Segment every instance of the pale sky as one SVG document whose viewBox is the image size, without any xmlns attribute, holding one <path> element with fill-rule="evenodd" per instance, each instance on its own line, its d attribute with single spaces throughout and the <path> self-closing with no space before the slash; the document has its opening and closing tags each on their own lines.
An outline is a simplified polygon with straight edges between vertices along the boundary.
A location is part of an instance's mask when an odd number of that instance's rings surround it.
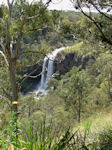
<svg viewBox="0 0 112 150">
<path fill-rule="evenodd" d="M 74 8 L 72 2 L 71 4 L 70 0 L 51 0 L 54 2 L 50 3 L 50 4 L 48 8 L 50 10 L 55 10 L 53 9 L 60 10 L 69 10 L 78 11 L 74 9 L 76 8 Z M 7 2 L 7 0 L 0 0 L 0 6 L 2 4 L 6 4 Z M 86 12 L 88 12 L 90 11 L 86 8 L 84 8 L 82 9 Z M 91 8 L 92 13 L 93 12 L 97 12 L 95 9 Z M 39 1 L 37 0 L 26 0 L 30 2 L 35 1 Z M 106 9 L 101 10 L 104 12 L 106 12 Z M 43 0 L 44 4 L 47 0 Z M 112 14 L 112 10 L 111 12 L 108 12 Z M 13 0 L 9 0 L 10 2 Z"/>
<path fill-rule="evenodd" d="M 71 0 L 53 0 L 53 3 L 50 3 L 49 8 L 51 10 L 55 9 L 58 10 L 74 10 L 73 5 L 70 1 Z M 0 4 L 6 4 L 7 2 L 7 0 L 0 0 Z M 28 0 L 29 2 L 34 1 L 32 0 Z M 47 0 L 43 0 L 44 4 L 46 1 Z M 9 1 L 11 2 L 12 0 Z M 37 0 L 34 0 L 35 1 Z"/>
<path fill-rule="evenodd" d="M 48 9 L 51 10 L 55 10 L 53 9 L 60 10 L 75 10 L 72 3 L 71 4 L 70 0 L 52 0 L 52 1 L 49 6 Z M 7 2 L 7 0 L 0 0 L 0 4 L 6 4 Z M 26 0 L 30 2 L 35 1 L 39 1 L 37 0 Z M 43 0 L 44 3 L 46 3 L 46 0 Z M 13 0 L 9 0 L 10 2 Z M 87 10 L 86 9 L 86 11 L 87 11 Z"/>
<path fill-rule="evenodd" d="M 50 3 L 49 9 L 52 10 L 54 9 L 59 10 L 74 10 L 73 4 L 69 1 L 71 0 L 53 0 L 53 3 Z M 44 2 L 45 0 L 42 1 Z"/>
</svg>

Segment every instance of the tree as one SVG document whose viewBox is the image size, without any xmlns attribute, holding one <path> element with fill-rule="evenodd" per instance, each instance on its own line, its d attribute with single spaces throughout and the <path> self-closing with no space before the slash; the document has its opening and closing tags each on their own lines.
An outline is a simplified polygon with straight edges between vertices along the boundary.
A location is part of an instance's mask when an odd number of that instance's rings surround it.
<svg viewBox="0 0 112 150">
<path fill-rule="evenodd" d="M 85 97 L 87 92 L 87 82 L 86 71 L 84 70 L 79 71 L 79 68 L 75 67 L 74 67 L 69 71 L 71 72 L 66 73 L 60 83 L 60 86 L 58 86 L 58 90 L 60 90 L 58 92 L 61 98 L 62 97 L 64 99 L 66 106 L 66 110 L 72 109 L 72 113 L 74 113 L 74 119 L 76 114 L 77 117 L 76 117 L 79 123 L 80 123 L 81 119 L 81 112 L 82 112 L 85 101 Z"/>
<path fill-rule="evenodd" d="M 94 0 L 71 0 L 74 5 L 75 8 L 81 11 L 82 14 L 87 17 L 88 20 L 94 24 L 97 30 L 96 35 L 100 36 L 100 39 L 105 43 L 110 45 L 110 46 L 112 45 L 112 41 L 111 37 L 112 35 L 111 31 L 112 27 L 112 15 L 111 13 L 112 9 L 111 4 L 111 0 L 98 0 L 100 1 Z M 96 15 L 91 11 L 93 10 L 98 12 L 98 14 Z M 88 13 L 85 12 L 83 8 L 87 8 L 88 9 Z M 104 9 L 106 9 L 106 12 L 104 12 Z"/>
<path fill-rule="evenodd" d="M 20 89 L 20 85 L 18 81 L 18 74 L 17 76 L 18 70 L 18 65 L 21 64 L 22 59 L 28 52 L 30 59 L 32 56 L 33 50 L 32 51 L 27 47 L 25 51 L 22 51 L 21 46 L 22 40 L 23 42 L 23 37 L 32 33 L 33 32 L 37 31 L 42 30 L 49 27 L 50 25 L 50 15 L 48 11 L 47 12 L 47 8 L 50 2 L 50 0 L 47 1 L 45 5 L 40 1 L 38 2 L 29 4 L 26 0 L 12 0 L 11 2 L 7 0 L 7 6 L 2 5 L 1 7 L 0 5 L 0 31 L 1 29 L 0 36 L 0 53 L 3 57 L 6 65 L 5 68 L 8 70 L 9 74 L 9 81 L 10 83 L 9 92 L 5 86 L 1 84 L 0 88 L 8 99 L 10 100 L 11 104 L 11 110 L 15 112 L 16 116 L 17 119 L 18 107 L 18 98 L 19 98 L 18 94 Z M 39 56 L 39 50 L 37 53 L 38 53 Z"/>
<path fill-rule="evenodd" d="M 100 71 L 100 74 L 99 79 L 101 83 L 100 86 L 103 92 L 107 95 L 108 95 L 108 98 L 111 102 L 112 100 L 112 58 L 111 54 L 110 54 L 106 53 L 108 54 L 103 55 L 105 54 L 101 54 L 99 58 L 98 58 L 96 62 L 98 70 Z"/>
<path fill-rule="evenodd" d="M 70 89 L 71 93 L 72 91 L 73 101 L 77 101 L 75 102 L 77 106 L 76 110 L 77 110 L 78 121 L 80 124 L 81 118 L 81 114 L 83 106 L 84 100 L 85 94 L 86 96 L 87 87 L 86 76 L 86 72 L 84 70 L 80 71 L 76 68 L 73 68 L 72 70 L 71 85 L 71 91 Z"/>
</svg>

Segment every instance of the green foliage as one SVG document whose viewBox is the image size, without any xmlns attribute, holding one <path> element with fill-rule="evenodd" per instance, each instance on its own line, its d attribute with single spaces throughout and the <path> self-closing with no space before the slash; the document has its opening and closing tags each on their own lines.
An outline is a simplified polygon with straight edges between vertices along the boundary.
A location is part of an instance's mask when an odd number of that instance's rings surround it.
<svg viewBox="0 0 112 150">
<path fill-rule="evenodd" d="M 111 126 L 107 127 L 105 130 L 104 128 L 102 132 L 101 130 L 101 133 L 99 135 L 99 145 L 100 149 L 104 150 L 107 149 L 111 149 L 112 145 L 112 127 Z"/>
<path fill-rule="evenodd" d="M 61 132 L 59 131 L 55 128 L 55 129 L 54 131 L 52 122 L 49 126 L 46 126 L 45 118 L 44 120 L 41 124 L 40 122 L 40 129 L 39 127 L 35 128 L 33 127 L 29 121 L 27 121 L 27 129 L 25 126 L 25 134 L 24 132 L 26 139 L 24 140 L 29 142 L 26 142 L 26 146 L 28 150 L 36 149 L 40 150 L 41 149 L 46 150 L 50 149 L 55 150 L 61 149 L 60 150 L 63 148 L 64 150 L 67 144 L 68 144 L 69 140 L 68 140 L 70 135 L 68 131 L 63 136 L 63 138 L 62 136 L 60 140 Z"/>
<path fill-rule="evenodd" d="M 20 96 L 19 110 L 20 114 L 19 119 L 21 122 L 21 127 L 15 122 L 15 118 L 12 117 L 5 132 L 2 130 L 7 126 L 10 113 L 8 113 L 10 106 L 10 99 L 9 95 L 12 95 L 9 80 L 8 69 L 4 62 L 3 58 L 0 55 L 0 93 L 3 97 L 0 96 L 0 100 L 2 100 L 0 107 L 0 124 L 1 134 L 0 141 L 4 150 L 9 148 L 7 147 L 12 144 L 19 150 L 21 149 L 34 150 L 49 150 L 47 149 L 56 150 L 68 150 L 91 149 L 89 150 L 98 149 L 107 149 L 111 148 L 111 127 L 98 133 L 99 135 L 94 134 L 95 137 L 92 140 L 89 134 L 91 125 L 93 124 L 88 122 L 84 123 L 85 129 L 85 133 L 79 132 L 76 136 L 69 130 L 67 130 L 69 126 L 73 128 L 77 125 L 77 121 L 82 121 L 86 118 L 105 108 L 110 106 L 112 99 L 112 65 L 111 46 L 105 45 L 101 42 L 104 42 L 101 34 L 93 23 L 81 16 L 81 13 L 65 12 L 60 12 L 55 10 L 50 12 L 47 10 L 41 1 L 30 5 L 26 1 L 20 0 L 14 4 L 10 26 L 10 34 L 14 42 L 17 42 L 17 36 L 21 29 L 21 19 L 25 17 L 26 21 L 23 30 L 23 37 L 20 44 L 19 54 L 22 56 L 17 60 L 16 73 L 17 82 L 20 83 L 22 79 L 20 72 L 23 71 L 26 66 L 34 64 L 55 48 L 68 45 L 74 45 L 69 47 L 62 52 L 63 58 L 64 60 L 65 53 L 76 53 L 80 57 L 85 58 L 85 56 L 93 56 L 96 60 L 87 64 L 85 71 L 80 68 L 74 67 L 67 73 L 62 76 L 50 80 L 47 87 L 50 88 L 49 94 L 44 97 L 38 97 L 41 95 Z M 92 14 L 94 18 L 102 27 L 106 36 L 111 40 L 111 21 L 109 21 L 100 15 Z M 0 21 L 3 19 L 5 24 L 8 17 L 7 7 L 1 5 L 0 10 Z M 5 42 L 5 26 L 0 22 L 0 34 L 4 44 Z M 34 20 L 26 18 L 35 16 L 38 15 Z M 13 51 L 15 51 L 16 43 L 13 43 Z M 74 34 L 77 39 L 78 37 L 77 43 L 73 38 Z M 19 135 L 15 132 L 18 125 Z M 46 114 L 46 119 L 42 122 L 43 118 Z M 24 82 L 24 87 L 29 85 Z M 7 92 L 7 94 L 3 88 L 4 86 Z M 97 121 L 100 121 L 99 117 Z M 101 122 L 103 125 L 104 121 Z"/>
<path fill-rule="evenodd" d="M 67 36 L 68 34 L 68 36 L 72 34 L 73 32 L 73 23 L 68 20 L 66 20 L 61 24 L 61 28 L 63 29 L 61 29 L 63 34 L 65 34 Z"/>
<path fill-rule="evenodd" d="M 19 148 L 20 146 L 19 140 L 18 139 L 20 135 L 21 131 L 21 129 L 20 125 L 17 120 L 17 118 L 15 123 L 15 115 L 14 111 L 11 115 L 11 117 L 7 128 L 5 129 L 4 130 L 1 134 L 0 141 L 1 145 L 3 150 L 8 149 L 8 147 L 12 145 L 16 148 Z"/>
<path fill-rule="evenodd" d="M 63 132 L 62 131 L 60 128 L 54 128 L 54 124 L 55 123 L 51 122 L 48 127 L 48 124 L 46 127 L 46 122 L 44 118 L 44 121 L 40 122 L 40 125 L 34 127 L 34 126 L 31 121 L 27 118 L 26 124 L 23 125 L 21 129 L 21 135 L 19 134 L 16 138 L 15 129 L 16 128 L 15 124 L 12 124 L 12 120 L 9 125 L 10 126 L 6 129 L 7 133 L 7 136 L 3 135 L 5 134 L 3 132 L 0 138 L 0 145 L 3 150 L 8 149 L 8 147 L 12 145 L 14 147 L 19 150 L 21 149 L 32 150 L 41 150 L 39 149 L 46 150 L 50 150 L 48 149 L 57 150 L 62 150 L 69 149 L 73 148 L 76 143 L 71 144 L 71 142 L 73 142 L 75 135 L 76 137 L 77 132 L 74 133 L 74 134 L 70 132 L 70 129 L 68 129 Z M 19 126 L 18 129 L 20 129 Z"/>
<path fill-rule="evenodd" d="M 78 54 L 82 54 L 83 53 L 82 49 L 81 49 L 83 45 L 83 41 L 78 43 L 77 43 L 74 45 L 63 50 L 62 53 L 64 52 L 67 53 L 71 53 L 76 52 Z"/>
<path fill-rule="evenodd" d="M 108 14 L 106 18 L 105 15 L 91 13 L 90 17 L 84 17 L 84 16 L 74 25 L 76 26 L 75 35 L 79 38 L 88 40 L 92 43 L 101 42 L 105 45 L 107 46 L 109 44 L 109 40 L 111 43 L 111 19 L 108 19 Z M 95 19 L 96 24 L 90 19 L 91 17 L 94 21 Z M 87 14 L 88 16 L 90 15 L 88 14 Z"/>
<path fill-rule="evenodd" d="M 15 120 L 15 114 L 14 113 L 10 114 L 12 115 L 10 120 L 9 125 L 7 128 L 6 133 L 7 131 L 7 137 L 6 144 L 9 145 L 13 144 L 14 145 L 17 147 L 18 143 L 17 138 L 19 134 L 18 130 L 19 132 L 20 130 L 18 124 L 18 120 L 16 123 Z M 17 127 L 17 131 L 16 129 Z"/>
</svg>

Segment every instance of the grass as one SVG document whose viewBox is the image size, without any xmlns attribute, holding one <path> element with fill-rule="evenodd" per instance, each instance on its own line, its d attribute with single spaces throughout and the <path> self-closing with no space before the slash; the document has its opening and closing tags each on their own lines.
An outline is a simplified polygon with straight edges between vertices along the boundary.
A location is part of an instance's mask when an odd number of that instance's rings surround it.
<svg viewBox="0 0 112 150">
<path fill-rule="evenodd" d="M 79 54 L 83 53 L 82 52 L 81 47 L 83 46 L 83 42 L 78 42 L 80 43 L 77 43 L 74 45 L 63 50 L 62 52 L 67 53 L 77 52 Z"/>
<path fill-rule="evenodd" d="M 110 108 L 103 110 L 100 112 L 98 112 L 90 117 L 83 121 L 79 124 L 76 125 L 76 127 L 74 127 L 73 132 L 77 130 L 78 128 L 81 134 L 85 134 L 85 132 L 87 133 L 87 137 L 89 141 L 92 140 L 93 142 L 93 139 L 98 138 L 99 135 L 108 128 L 112 127 L 112 113 L 111 106 Z"/>
<path fill-rule="evenodd" d="M 79 128 L 84 128 L 85 129 L 87 125 L 87 123 L 90 128 L 91 133 L 100 132 L 100 131 L 102 128 L 106 128 L 108 126 L 112 123 L 112 111 L 106 112 L 107 111 L 103 112 L 104 111 L 100 112 L 92 116 L 86 120 L 82 122 L 79 126 L 81 127 Z"/>
<path fill-rule="evenodd" d="M 61 53 L 63 54 L 64 53 L 65 54 L 70 53 L 74 53 L 74 52 L 78 54 L 76 55 L 81 55 L 86 56 L 90 55 L 91 56 L 98 57 L 99 53 L 104 53 L 105 51 L 105 50 L 101 45 L 103 44 L 98 44 L 100 45 L 96 44 L 87 42 L 89 41 L 84 40 L 82 41 L 77 41 L 74 45 L 64 49 Z M 107 53 L 109 53 L 109 50 L 108 52 L 106 48 Z"/>
<path fill-rule="evenodd" d="M 64 53 L 65 54 L 70 53 L 74 53 L 74 52 L 78 54 L 76 55 L 80 55 L 87 56 L 89 55 L 92 56 L 96 55 L 97 52 L 98 54 L 98 50 L 96 50 L 100 48 L 99 47 L 95 45 L 90 45 L 90 43 L 86 41 L 80 41 L 82 42 L 78 42 L 76 43 L 72 46 L 64 49 L 61 53 L 63 54 Z"/>
<path fill-rule="evenodd" d="M 62 130 L 58 130 L 57 128 L 54 128 L 52 122 L 50 126 L 46 126 L 46 124 L 45 120 L 39 125 L 41 126 L 33 126 L 30 121 L 31 120 L 27 119 L 26 124 L 23 128 L 22 130 L 20 126 L 20 130 L 23 131 L 21 130 L 25 131 L 20 133 L 18 136 L 18 143 L 17 150 L 25 149 L 26 150 L 67 150 L 86 150 L 84 149 L 93 150 L 102 150 L 100 149 L 105 150 L 105 148 L 108 150 L 112 145 L 111 139 L 112 137 L 112 112 L 111 107 L 107 109 L 104 109 L 100 112 L 95 114 L 83 121 L 79 124 L 77 124 L 72 133 L 67 130 L 66 131 L 62 133 Z M 12 123 L 10 123 L 10 127 L 6 130 L 11 132 L 6 132 L 6 136 L 4 133 L 0 139 L 0 143 L 2 146 L 0 149 L 3 150 L 8 149 L 9 144 L 10 145 L 15 145 L 15 135 L 11 134 L 14 133 L 12 129 Z M 12 140 L 8 142 L 7 140 Z"/>
<path fill-rule="evenodd" d="M 97 113 L 94 115 L 93 115 L 85 120 L 79 124 L 78 123 L 78 127 L 82 128 L 85 128 L 85 126 L 87 123 L 90 124 L 90 128 L 92 132 L 96 131 L 97 129 L 97 131 L 101 128 L 105 128 L 107 126 L 112 123 L 112 111 L 106 112 L 102 112 L 104 111 Z M 73 128 L 76 129 L 77 127 Z"/>
<path fill-rule="evenodd" d="M 112 113 L 111 106 L 110 108 L 103 110 L 100 112 L 95 114 L 83 121 L 79 124 L 76 125 L 76 127 L 74 127 L 73 132 L 75 132 L 78 128 L 79 130 L 79 131 L 77 135 L 81 142 L 78 144 L 82 144 L 84 143 L 85 148 L 87 148 L 89 150 L 110 150 L 110 149 L 112 146 Z"/>
</svg>

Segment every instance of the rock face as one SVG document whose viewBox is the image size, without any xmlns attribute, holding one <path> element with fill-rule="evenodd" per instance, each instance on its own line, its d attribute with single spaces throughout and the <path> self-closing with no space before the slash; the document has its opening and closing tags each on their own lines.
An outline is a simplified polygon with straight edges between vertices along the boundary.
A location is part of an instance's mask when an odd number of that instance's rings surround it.
<svg viewBox="0 0 112 150">
<path fill-rule="evenodd" d="M 94 64 L 95 58 L 92 56 L 88 56 L 90 55 L 84 56 L 80 55 L 80 56 L 76 53 L 75 52 L 69 53 L 59 52 L 61 53 L 58 53 L 55 59 L 54 70 L 54 72 L 59 71 L 60 76 L 61 75 L 67 73 L 73 66 L 77 66 L 78 68 L 80 65 L 80 69 L 86 69 L 84 68 L 91 66 L 93 62 Z M 38 77 L 34 78 L 29 77 L 24 81 L 22 85 L 21 90 L 24 93 L 26 93 L 30 91 L 30 92 L 34 90 L 40 81 L 41 79 L 41 75 L 43 63 L 42 59 L 41 61 L 38 61 L 40 62 L 36 64 L 28 67 L 26 68 L 25 69 L 22 73 L 23 74 L 30 74 L 30 75 L 35 77 L 36 76 Z"/>
<path fill-rule="evenodd" d="M 26 93 L 29 91 L 31 92 L 32 91 L 36 88 L 37 84 L 39 83 L 41 78 L 41 74 L 43 62 L 43 60 L 40 60 L 38 63 L 27 67 L 23 70 L 21 74 L 25 76 L 28 75 L 30 75 L 23 83 L 21 87 L 21 92 L 25 94 Z"/>
<path fill-rule="evenodd" d="M 74 66 L 75 66 L 79 67 L 80 65 L 80 69 L 84 69 L 89 66 L 91 66 L 91 65 L 95 60 L 96 59 L 92 56 L 86 55 L 88 56 L 81 56 L 83 55 L 78 56 L 77 53 L 66 53 L 62 52 L 64 53 L 58 53 L 58 54 L 55 60 L 55 70 L 58 70 L 60 74 L 64 74 L 69 71 L 70 71 L 70 69 Z"/>
</svg>

